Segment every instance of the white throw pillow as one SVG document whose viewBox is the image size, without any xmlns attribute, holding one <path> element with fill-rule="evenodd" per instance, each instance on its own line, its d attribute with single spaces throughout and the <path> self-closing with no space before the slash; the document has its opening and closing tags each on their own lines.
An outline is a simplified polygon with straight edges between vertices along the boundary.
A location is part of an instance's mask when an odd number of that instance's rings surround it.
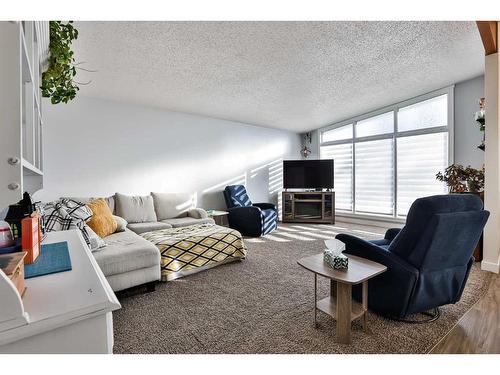
<svg viewBox="0 0 500 375">
<path fill-rule="evenodd" d="M 92 252 L 99 250 L 106 246 L 106 245 L 105 241 L 94 232 L 91 227 L 85 224 L 84 229 L 86 232 L 88 237 L 89 243 L 89 247 Z"/>
<path fill-rule="evenodd" d="M 127 222 L 126 220 L 121 217 L 114 215 L 113 216 L 113 217 L 117 223 L 117 226 L 116 233 L 125 231 L 126 228 L 128 223 Z"/>
</svg>

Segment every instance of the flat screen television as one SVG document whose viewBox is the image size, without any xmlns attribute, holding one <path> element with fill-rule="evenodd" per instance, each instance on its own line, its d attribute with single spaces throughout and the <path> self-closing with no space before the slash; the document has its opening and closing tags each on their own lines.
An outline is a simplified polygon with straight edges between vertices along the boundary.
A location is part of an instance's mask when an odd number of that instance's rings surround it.
<svg viewBox="0 0 500 375">
<path fill-rule="evenodd" d="M 330 189 L 334 187 L 334 159 L 323 159 L 321 160 L 285 160 L 283 163 L 283 185 L 285 189 Z"/>
</svg>

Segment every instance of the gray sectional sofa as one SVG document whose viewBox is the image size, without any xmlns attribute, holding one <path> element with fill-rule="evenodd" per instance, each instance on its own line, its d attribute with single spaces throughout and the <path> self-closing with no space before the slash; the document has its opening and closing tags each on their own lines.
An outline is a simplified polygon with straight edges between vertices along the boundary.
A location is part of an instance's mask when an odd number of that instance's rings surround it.
<svg viewBox="0 0 500 375">
<path fill-rule="evenodd" d="M 152 193 L 146 196 L 130 196 L 117 193 L 113 196 L 104 198 L 114 215 L 124 219 L 126 223 L 126 228 L 104 238 L 106 246 L 93 252 L 95 258 L 113 290 L 118 291 L 139 285 L 146 284 L 150 290 L 154 287 L 154 282 L 161 279 L 160 258 L 160 253 L 156 246 L 143 238 L 138 234 L 150 231 L 179 227 L 202 223 L 214 223 L 205 210 L 195 207 L 195 203 L 192 195 L 181 193 Z M 86 203 L 96 198 L 85 197 L 87 198 L 71 198 L 84 203 Z"/>
</svg>

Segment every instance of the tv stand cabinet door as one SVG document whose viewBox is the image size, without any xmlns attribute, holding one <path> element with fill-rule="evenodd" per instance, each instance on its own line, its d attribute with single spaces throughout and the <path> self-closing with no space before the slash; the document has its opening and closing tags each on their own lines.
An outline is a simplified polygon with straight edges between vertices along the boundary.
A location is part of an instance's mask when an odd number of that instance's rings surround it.
<svg viewBox="0 0 500 375">
<path fill-rule="evenodd" d="M 322 194 L 322 218 L 325 222 L 333 224 L 335 223 L 335 193 L 333 192 L 326 192 Z"/>
<path fill-rule="evenodd" d="M 283 192 L 282 194 L 283 214 L 282 221 L 285 222 L 293 222 L 295 218 L 295 213 L 294 215 L 295 209 L 295 198 L 294 193 L 287 192 Z"/>
</svg>

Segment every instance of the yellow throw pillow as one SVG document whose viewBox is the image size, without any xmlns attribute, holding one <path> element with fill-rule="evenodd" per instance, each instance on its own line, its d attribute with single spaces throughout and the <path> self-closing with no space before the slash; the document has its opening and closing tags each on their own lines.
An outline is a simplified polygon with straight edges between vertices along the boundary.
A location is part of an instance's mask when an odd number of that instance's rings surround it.
<svg viewBox="0 0 500 375">
<path fill-rule="evenodd" d="M 116 232 L 117 228 L 117 223 L 113 216 L 111 211 L 108 205 L 104 199 L 99 198 L 90 202 L 86 205 L 92 210 L 93 215 L 87 223 L 94 232 L 102 238 L 107 236 Z"/>
</svg>

